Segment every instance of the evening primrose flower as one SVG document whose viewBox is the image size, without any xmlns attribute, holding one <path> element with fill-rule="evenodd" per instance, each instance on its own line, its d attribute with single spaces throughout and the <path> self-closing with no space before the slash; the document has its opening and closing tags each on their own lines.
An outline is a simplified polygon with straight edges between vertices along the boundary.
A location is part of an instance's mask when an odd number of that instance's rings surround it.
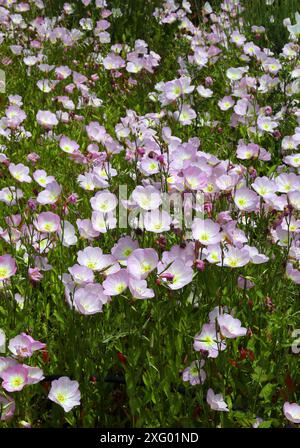
<svg viewBox="0 0 300 448">
<path fill-rule="evenodd" d="M 130 237 L 129 236 L 125 236 L 125 237 L 120 238 L 116 244 L 113 247 L 111 251 L 112 256 L 117 260 L 123 265 L 127 265 L 127 260 L 134 250 L 138 248 L 138 242 Z"/>
<path fill-rule="evenodd" d="M 129 288 L 133 298 L 138 299 L 146 299 L 153 298 L 154 296 L 154 291 L 151 289 L 147 287 L 147 282 L 146 280 L 142 280 L 131 277 L 129 277 Z"/>
<path fill-rule="evenodd" d="M 130 275 L 131 276 L 138 279 L 146 279 L 149 274 L 157 267 L 158 261 L 158 256 L 155 250 L 151 248 L 147 249 L 137 249 L 132 252 L 127 259 L 127 270 Z"/>
<path fill-rule="evenodd" d="M 51 233 L 59 231 L 61 229 L 60 218 L 59 216 L 51 212 L 43 212 L 39 214 L 34 222 L 34 224 L 36 228 L 39 232 Z"/>
<path fill-rule="evenodd" d="M 164 265 L 163 263 L 159 263 L 157 268 L 158 270 L 159 279 L 171 289 L 173 290 L 177 290 L 182 288 L 188 284 L 192 282 L 193 276 L 193 270 L 189 265 L 188 267 L 183 260 L 179 259 L 175 259 L 175 261 L 169 266 Z"/>
<path fill-rule="evenodd" d="M 222 238 L 222 234 L 221 233 L 219 224 L 214 222 L 210 219 L 204 220 L 196 218 L 192 225 L 192 230 L 193 238 L 198 241 L 202 244 L 207 246 L 208 245 L 214 245 L 220 242 Z"/>
<path fill-rule="evenodd" d="M 242 211 L 246 211 L 248 212 L 255 211 L 256 208 L 258 203 L 258 197 L 256 193 L 245 187 L 239 189 L 237 189 L 234 196 L 234 202 L 238 209 Z"/>
<path fill-rule="evenodd" d="M 103 291 L 105 295 L 112 296 L 118 295 L 123 293 L 127 288 L 129 284 L 129 279 L 128 272 L 124 269 L 122 269 L 115 273 L 107 276 L 107 277 L 103 283 L 104 291 Z"/>
<path fill-rule="evenodd" d="M 16 263 L 14 259 L 11 255 L 7 254 L 6 255 L 0 256 L 0 281 L 8 280 L 11 277 L 16 274 L 17 268 Z"/>
<path fill-rule="evenodd" d="M 250 257 L 249 253 L 247 249 L 239 249 L 235 247 L 231 246 L 224 254 L 223 265 L 229 267 L 236 268 L 244 266 L 250 261 Z"/>
<path fill-rule="evenodd" d="M 4 395 L 0 395 L 0 420 L 2 421 L 6 421 L 13 417 L 15 410 L 15 400 L 11 397 L 6 394 Z"/>
<path fill-rule="evenodd" d="M 296 404 L 298 403 L 293 403 L 285 402 L 283 408 L 284 414 L 287 419 L 292 422 L 298 424 L 300 423 L 300 405 Z"/>
<path fill-rule="evenodd" d="M 151 210 L 156 209 L 161 205 L 162 201 L 160 192 L 154 187 L 149 185 L 149 186 L 144 187 L 142 186 L 138 186 L 133 190 L 132 195 L 132 199 L 144 210 Z"/>
<path fill-rule="evenodd" d="M 156 210 L 152 210 L 145 213 L 144 218 L 144 226 L 146 230 L 151 232 L 158 233 L 166 232 L 166 231 L 170 230 L 170 225 L 172 221 L 172 219 L 170 215 L 165 211 Z"/>
<path fill-rule="evenodd" d="M 75 265 L 69 268 L 68 269 L 75 283 L 80 285 L 83 284 L 93 283 L 94 279 L 94 275 L 93 271 L 89 268 L 85 266 L 80 266 L 79 264 L 75 264 Z"/>
<path fill-rule="evenodd" d="M 208 324 L 204 324 L 201 330 L 201 332 L 194 337 L 194 350 L 199 351 L 208 351 L 208 358 L 216 358 L 219 354 L 219 352 L 226 349 L 226 345 L 225 341 L 221 340 L 220 335 L 217 331 L 216 327 L 214 323 L 210 323 Z"/>
<path fill-rule="evenodd" d="M 33 174 L 33 178 L 41 187 L 45 187 L 49 184 L 55 181 L 55 180 L 54 176 L 48 176 L 45 170 L 36 170 Z"/>
<path fill-rule="evenodd" d="M 66 136 L 62 136 L 60 140 L 59 145 L 62 150 L 67 153 L 72 153 L 78 150 L 79 149 L 79 145 L 77 143 Z"/>
<path fill-rule="evenodd" d="M 182 378 L 186 383 L 188 380 L 191 385 L 203 384 L 204 383 L 206 378 L 206 374 L 204 370 L 202 368 L 205 364 L 205 360 L 196 360 L 198 361 L 193 361 L 190 366 L 185 369 L 182 374 Z"/>
<path fill-rule="evenodd" d="M 10 163 L 8 168 L 10 172 L 10 173 L 14 178 L 20 182 L 31 183 L 32 181 L 31 177 L 29 175 L 29 168 L 24 165 L 21 163 L 20 163 L 16 165 L 14 163 Z"/>
<path fill-rule="evenodd" d="M 184 125 L 188 125 L 192 124 L 192 120 L 196 118 L 197 116 L 196 112 L 191 108 L 189 104 L 183 104 L 183 105 L 180 109 L 180 110 L 174 112 L 174 118 L 179 121 L 180 124 Z"/>
<path fill-rule="evenodd" d="M 23 194 L 22 190 L 18 189 L 13 186 L 9 186 L 11 187 L 6 187 L 1 190 L 0 191 L 0 202 L 3 202 L 7 205 L 11 206 L 16 205 L 18 200 L 22 198 L 24 194 Z"/>
<path fill-rule="evenodd" d="M 42 349 L 46 347 L 46 344 L 39 341 L 35 340 L 29 335 L 25 333 L 21 333 L 21 334 L 9 340 L 8 348 L 14 355 L 20 357 L 20 358 L 31 357 L 34 352 Z"/>
<path fill-rule="evenodd" d="M 90 315 L 100 313 L 104 304 L 110 301 L 110 297 L 104 294 L 102 285 L 98 284 L 89 284 L 75 290 L 74 297 L 74 304 L 80 313 L 86 315 Z"/>
<path fill-rule="evenodd" d="M 112 211 L 116 208 L 117 204 L 117 200 L 116 196 L 112 193 L 108 191 L 100 191 L 102 192 L 97 192 L 95 196 L 91 198 L 90 202 L 92 207 L 94 211 L 96 211 L 104 213 L 108 213 Z"/>
<path fill-rule="evenodd" d="M 50 391 L 48 395 L 49 399 L 58 404 L 63 408 L 65 412 L 69 412 L 73 407 L 80 405 L 81 395 L 79 389 L 79 382 L 70 380 L 70 378 L 66 377 L 62 377 L 57 380 L 52 381 Z"/>
<path fill-rule="evenodd" d="M 215 394 L 213 390 L 212 389 L 208 389 L 206 398 L 207 402 L 212 410 L 214 410 L 224 412 L 229 412 L 228 406 L 224 400 L 223 396 L 220 394 Z"/>
<path fill-rule="evenodd" d="M 19 364 L 11 366 L 6 369 L 2 371 L 1 376 L 3 380 L 2 387 L 9 392 L 19 391 L 23 389 L 27 385 L 28 381 L 28 372 L 26 368 Z"/>
<path fill-rule="evenodd" d="M 58 121 L 55 114 L 49 111 L 45 111 L 39 110 L 36 116 L 36 117 L 38 124 L 39 124 L 46 129 L 51 129 L 58 124 Z"/>
<path fill-rule="evenodd" d="M 36 199 L 39 204 L 43 204 L 44 205 L 49 204 L 53 204 L 57 202 L 60 196 L 61 192 L 61 188 L 59 184 L 55 181 L 52 182 L 47 184 L 46 189 L 41 192 L 38 195 Z"/>
<path fill-rule="evenodd" d="M 220 327 L 221 334 L 227 338 L 235 338 L 241 336 L 245 336 L 247 332 L 247 328 L 241 327 L 241 321 L 238 319 L 233 318 L 230 314 L 228 314 L 224 313 L 224 314 L 218 316 L 217 320 Z"/>
</svg>

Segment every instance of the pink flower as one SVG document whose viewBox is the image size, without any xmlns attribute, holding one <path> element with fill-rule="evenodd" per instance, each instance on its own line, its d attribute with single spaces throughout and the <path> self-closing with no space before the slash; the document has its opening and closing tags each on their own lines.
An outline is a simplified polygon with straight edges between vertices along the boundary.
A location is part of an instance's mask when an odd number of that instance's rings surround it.
<svg viewBox="0 0 300 448">
<path fill-rule="evenodd" d="M 220 226 L 216 223 L 209 219 L 205 220 L 200 219 L 196 218 L 192 225 L 192 230 L 193 238 L 198 241 L 204 245 L 213 245 L 218 243 L 222 240 L 222 235 L 220 231 Z"/>
<path fill-rule="evenodd" d="M 213 390 L 212 389 L 208 389 L 206 398 L 207 402 L 212 410 L 220 411 L 225 412 L 229 412 L 227 405 L 224 400 L 223 396 L 220 394 L 215 394 Z"/>
<path fill-rule="evenodd" d="M 258 195 L 249 189 L 244 187 L 244 188 L 237 189 L 234 197 L 234 201 L 236 205 L 240 210 L 249 212 L 254 211 L 255 211 L 258 203 Z"/>
<path fill-rule="evenodd" d="M 127 271 L 125 269 L 121 269 L 116 273 L 109 275 L 103 283 L 104 290 L 104 294 L 106 295 L 113 296 L 121 294 L 126 290 L 129 284 L 129 279 Z"/>
<path fill-rule="evenodd" d="M 100 191 L 102 192 L 97 192 L 95 196 L 90 199 L 92 200 L 90 200 L 93 210 L 103 213 L 108 213 L 112 211 L 116 208 L 117 204 L 117 200 L 116 196 L 112 193 L 108 191 Z"/>
<path fill-rule="evenodd" d="M 15 260 L 9 254 L 5 254 L 7 255 L 0 256 L 0 281 L 6 280 L 8 279 L 16 273 L 17 269 Z"/>
<path fill-rule="evenodd" d="M 21 334 L 11 339 L 8 346 L 9 350 L 16 356 L 23 358 L 27 357 L 31 357 L 34 351 L 39 350 L 40 350 L 46 347 L 46 344 L 39 341 L 34 340 L 31 336 L 26 334 L 27 333 L 21 333 Z"/>
<path fill-rule="evenodd" d="M 162 202 L 160 193 L 157 189 L 152 186 L 148 186 L 144 187 L 140 186 L 137 186 L 132 193 L 132 199 L 144 210 L 151 210 L 156 209 L 160 206 Z"/>
<path fill-rule="evenodd" d="M 175 261 L 169 266 L 164 265 L 163 263 L 159 263 L 157 268 L 159 276 L 163 283 L 165 283 L 170 289 L 175 290 L 180 289 L 192 282 L 194 272 L 192 268 L 186 265 L 184 261 L 180 259 L 175 259 Z"/>
<path fill-rule="evenodd" d="M 135 249 L 132 253 L 127 260 L 127 269 L 129 274 L 133 277 L 139 279 L 144 279 L 157 267 L 158 261 L 158 255 L 154 249 Z"/>
<path fill-rule="evenodd" d="M 36 116 L 37 120 L 38 123 L 42 126 L 47 129 L 51 129 L 58 124 L 58 119 L 57 121 L 56 115 L 49 111 L 45 111 L 39 110 Z"/>
<path fill-rule="evenodd" d="M 2 385 L 3 388 L 9 392 L 19 391 L 23 389 L 23 388 L 28 382 L 28 372 L 26 368 L 23 366 L 18 364 L 13 366 L 9 367 L 1 373 L 1 376 L 3 380 Z"/>
<path fill-rule="evenodd" d="M 232 97 L 230 96 L 224 96 L 218 103 L 219 108 L 223 111 L 225 111 L 233 107 L 234 103 L 234 101 Z"/>
<path fill-rule="evenodd" d="M 298 424 L 300 423 L 300 405 L 296 404 L 298 403 L 293 403 L 285 402 L 283 408 L 284 414 L 287 419 L 292 422 Z"/>
<path fill-rule="evenodd" d="M 75 264 L 75 265 L 68 269 L 73 279 L 76 284 L 82 284 L 93 283 L 94 279 L 94 274 L 92 270 L 85 266 L 80 266 L 79 264 Z"/>
<path fill-rule="evenodd" d="M 52 381 L 51 388 L 49 393 L 48 398 L 61 406 L 62 406 L 65 412 L 69 412 L 73 407 L 80 405 L 80 401 L 81 395 L 79 389 L 79 382 L 70 380 L 68 377 L 62 377 L 57 380 Z"/>
<path fill-rule="evenodd" d="M 33 268 L 29 268 L 28 271 L 28 275 L 31 281 L 32 280 L 34 282 L 38 282 L 42 280 L 43 279 L 43 275 L 37 267 Z"/>
<path fill-rule="evenodd" d="M 11 174 L 14 178 L 20 182 L 31 183 L 32 181 L 31 177 L 29 175 L 29 168 L 24 165 L 21 163 L 20 163 L 16 165 L 12 163 L 10 163 L 9 168 L 9 170 Z"/>
<path fill-rule="evenodd" d="M 148 288 L 146 280 L 142 280 L 130 277 L 129 280 L 129 288 L 133 298 L 138 299 L 147 299 L 152 298 L 154 297 L 154 293 L 152 289 Z"/>
<path fill-rule="evenodd" d="M 217 320 L 220 327 L 220 332 L 221 330 L 222 335 L 228 338 L 235 338 L 239 336 L 245 336 L 247 332 L 247 328 L 241 327 L 241 323 L 239 319 L 235 319 L 229 314 L 224 313 L 224 314 L 218 316 Z"/>
<path fill-rule="evenodd" d="M 56 232 L 60 230 L 61 226 L 60 225 L 60 217 L 57 215 L 51 212 L 43 212 L 39 214 L 37 218 L 34 222 L 34 224 L 36 228 L 39 232 L 50 233 Z"/>
<path fill-rule="evenodd" d="M 1 421 L 6 421 L 13 417 L 15 410 L 15 400 L 7 395 L 0 395 L 0 404 L 1 414 L 0 412 L 1 418 L 0 416 Z"/>
<path fill-rule="evenodd" d="M 206 378 L 206 374 L 204 370 L 201 368 L 204 366 L 205 362 L 204 360 L 199 361 L 198 359 L 197 361 L 193 361 L 190 366 L 185 369 L 182 374 L 183 381 L 187 382 L 188 380 L 191 385 L 203 384 Z"/>
<path fill-rule="evenodd" d="M 170 230 L 170 225 L 172 221 L 172 219 L 170 215 L 165 211 L 155 210 L 151 210 L 144 215 L 144 225 L 146 230 L 151 232 L 158 233 L 166 232 L 166 231 Z"/>
<path fill-rule="evenodd" d="M 74 304 L 80 313 L 86 315 L 90 315 L 102 312 L 103 305 L 110 301 L 110 296 L 103 294 L 103 287 L 99 284 L 88 284 L 76 290 L 74 294 Z"/>
<path fill-rule="evenodd" d="M 79 145 L 74 141 L 70 139 L 66 136 L 62 136 L 60 140 L 60 141 L 59 145 L 62 150 L 67 153 L 72 153 L 78 150 L 79 149 Z"/>
<path fill-rule="evenodd" d="M 219 352 L 226 349 L 226 343 L 223 341 L 221 341 L 220 335 L 217 331 L 214 323 L 210 323 L 208 324 L 204 324 L 200 333 L 195 336 L 194 341 L 194 350 L 199 351 L 208 351 L 208 358 L 216 358 L 219 354 Z"/>
</svg>

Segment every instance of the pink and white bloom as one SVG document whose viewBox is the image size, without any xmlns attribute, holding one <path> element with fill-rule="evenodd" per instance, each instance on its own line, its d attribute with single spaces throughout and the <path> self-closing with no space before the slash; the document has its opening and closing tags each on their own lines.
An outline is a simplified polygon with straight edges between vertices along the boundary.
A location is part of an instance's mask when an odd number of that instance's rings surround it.
<svg viewBox="0 0 300 448">
<path fill-rule="evenodd" d="M 0 402 L 1 416 L 0 420 L 2 421 L 6 421 L 13 417 L 15 410 L 15 400 L 6 394 L 7 395 L 0 395 Z"/>
<path fill-rule="evenodd" d="M 245 187 L 244 187 L 237 190 L 236 191 L 234 198 L 234 202 L 239 209 L 239 210 L 248 212 L 255 211 L 257 207 L 258 201 L 258 196 L 256 193 Z"/>
<path fill-rule="evenodd" d="M 2 387 L 9 392 L 19 391 L 23 389 L 28 383 L 28 373 L 27 369 L 23 366 L 19 364 L 12 366 L 8 367 L 6 370 L 2 371 L 1 376 L 3 380 Z"/>
<path fill-rule="evenodd" d="M 224 400 L 223 396 L 220 394 L 215 394 L 213 390 L 211 388 L 207 390 L 207 395 L 206 399 L 208 404 L 212 410 L 214 410 L 224 412 L 229 412 L 228 406 Z"/>
<path fill-rule="evenodd" d="M 94 211 L 97 211 L 103 213 L 108 213 L 112 211 L 116 208 L 117 204 L 117 200 L 116 196 L 112 193 L 108 191 L 100 191 L 102 192 L 97 192 L 95 196 L 91 198 L 90 202 Z"/>
<path fill-rule="evenodd" d="M 298 403 L 293 403 L 285 402 L 283 408 L 284 414 L 287 419 L 293 423 L 299 424 L 300 422 L 300 405 L 296 404 Z"/>
<path fill-rule="evenodd" d="M 46 129 L 51 129 L 58 124 L 58 121 L 55 114 L 49 111 L 45 111 L 39 110 L 36 116 L 36 117 L 38 124 L 39 124 Z"/>
<path fill-rule="evenodd" d="M 49 399 L 63 407 L 64 411 L 68 412 L 74 407 L 80 405 L 80 400 L 81 396 L 79 388 L 79 382 L 70 380 L 68 377 L 62 377 L 57 380 L 52 381 L 50 391 L 48 395 Z"/>
<path fill-rule="evenodd" d="M 56 232 L 60 230 L 61 229 L 60 218 L 58 215 L 51 212 L 43 212 L 39 214 L 34 222 L 34 224 L 36 228 L 39 232 L 50 233 Z"/>
<path fill-rule="evenodd" d="M 241 336 L 245 336 L 247 332 L 247 328 L 241 327 L 241 321 L 238 319 L 233 318 L 230 314 L 225 313 L 223 314 L 218 316 L 217 320 L 220 327 L 221 334 L 227 338 L 235 338 Z"/>
<path fill-rule="evenodd" d="M 158 255 L 154 249 L 148 248 L 150 249 L 138 249 L 134 250 L 127 260 L 127 270 L 131 277 L 139 279 L 146 279 L 149 274 L 157 267 L 158 263 Z"/>
<path fill-rule="evenodd" d="M 132 199 L 144 210 L 151 210 L 156 209 L 161 205 L 162 201 L 160 193 L 155 187 L 151 186 L 145 186 L 147 187 L 140 186 L 138 186 L 133 190 L 132 195 Z"/>
<path fill-rule="evenodd" d="M 172 221 L 172 219 L 170 215 L 165 211 L 160 211 L 159 209 L 157 210 L 152 210 L 144 214 L 144 226 L 146 230 L 151 232 L 158 233 L 166 232 L 166 231 L 170 230 L 170 225 Z"/>
<path fill-rule="evenodd" d="M 182 374 L 182 377 L 183 381 L 187 382 L 187 381 L 192 385 L 194 385 L 203 384 L 206 378 L 206 374 L 204 370 L 202 368 L 205 364 L 205 360 L 196 360 L 198 361 L 193 361 L 190 366 L 185 369 Z"/>
<path fill-rule="evenodd" d="M 31 183 L 32 181 L 31 177 L 29 175 L 29 168 L 24 165 L 21 163 L 18 164 L 10 163 L 8 168 L 10 173 L 14 178 L 20 182 Z"/>
<path fill-rule="evenodd" d="M 249 251 L 246 249 L 239 249 L 235 247 L 231 246 L 224 255 L 223 264 L 225 266 L 235 268 L 245 266 L 248 262 L 249 264 L 250 258 Z"/>
<path fill-rule="evenodd" d="M 220 242 L 222 238 L 222 233 L 220 232 L 220 228 L 219 224 L 215 223 L 210 219 L 204 220 L 196 218 L 192 225 L 192 230 L 193 238 L 199 242 L 204 245 L 214 245 Z"/>
<path fill-rule="evenodd" d="M 42 349 L 46 347 L 46 344 L 39 341 L 34 340 L 31 336 L 25 333 L 21 333 L 21 334 L 11 339 L 10 340 L 8 346 L 9 350 L 16 356 L 21 357 L 19 358 L 31 357 L 34 352 Z"/>
<path fill-rule="evenodd" d="M 62 136 L 60 140 L 59 145 L 62 150 L 67 153 L 72 153 L 76 152 L 79 148 L 79 146 L 76 142 L 76 141 L 71 140 L 70 138 L 66 136 Z"/>
<path fill-rule="evenodd" d="M 126 290 L 129 284 L 129 279 L 128 272 L 124 269 L 122 269 L 115 273 L 108 276 L 107 277 L 103 283 L 104 290 L 104 294 L 109 296 L 113 296 L 121 294 Z"/>
<path fill-rule="evenodd" d="M 192 282 L 193 277 L 194 273 L 192 268 L 186 265 L 184 261 L 178 258 L 169 266 L 162 263 L 159 263 L 157 268 L 159 277 L 163 283 L 167 285 L 170 289 L 175 290 L 181 289 L 188 284 Z"/>
<path fill-rule="evenodd" d="M 103 287 L 99 284 L 89 284 L 84 286 L 77 289 L 74 294 L 74 304 L 80 313 L 86 315 L 90 315 L 100 313 L 104 304 L 110 301 L 110 297 L 103 293 Z"/>
<path fill-rule="evenodd" d="M 218 332 L 214 323 L 210 323 L 208 324 L 204 324 L 202 328 L 200 333 L 195 336 L 194 341 L 194 350 L 199 351 L 208 351 L 208 358 L 216 358 L 219 354 L 219 352 L 226 349 L 226 342 L 222 341 L 219 333 Z"/>
<path fill-rule="evenodd" d="M 16 273 L 17 269 L 16 263 L 14 259 L 11 255 L 7 254 L 6 255 L 0 256 L 0 282 L 7 280 Z"/>
</svg>

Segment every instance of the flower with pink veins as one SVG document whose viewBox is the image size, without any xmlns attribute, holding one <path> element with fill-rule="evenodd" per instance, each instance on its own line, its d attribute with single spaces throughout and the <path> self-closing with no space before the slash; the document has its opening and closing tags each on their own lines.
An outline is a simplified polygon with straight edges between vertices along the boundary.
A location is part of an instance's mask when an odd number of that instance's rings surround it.
<svg viewBox="0 0 300 448">
<path fill-rule="evenodd" d="M 102 192 L 97 192 L 95 196 L 90 199 L 90 202 L 93 210 L 96 211 L 103 213 L 108 213 L 112 211 L 116 208 L 117 204 L 117 200 L 116 196 L 112 193 L 108 191 L 100 191 Z"/>
<path fill-rule="evenodd" d="M 56 181 L 55 180 L 54 176 L 48 176 L 45 170 L 36 170 L 33 174 L 33 179 L 42 187 L 46 187 L 46 186 L 54 181 Z"/>
<path fill-rule="evenodd" d="M 242 267 L 249 263 L 250 259 L 249 251 L 246 249 L 239 249 L 235 247 L 231 246 L 230 246 L 228 250 L 224 253 L 223 265 L 229 267 L 235 268 Z M 218 264 L 222 266 L 222 263 Z"/>
<path fill-rule="evenodd" d="M 31 183 L 32 181 L 31 177 L 29 175 L 29 168 L 21 163 L 18 164 L 10 163 L 8 168 L 11 175 L 17 180 L 22 183 L 24 182 L 27 183 Z"/>
<path fill-rule="evenodd" d="M 298 403 L 293 403 L 285 402 L 283 408 L 284 414 L 287 419 L 293 423 L 298 424 L 300 423 L 300 405 L 296 404 Z"/>
<path fill-rule="evenodd" d="M 208 358 L 216 358 L 219 354 L 220 351 L 224 351 L 226 349 L 226 345 L 225 341 L 221 340 L 220 334 L 217 331 L 216 327 L 214 323 L 210 323 L 208 324 L 204 324 L 201 330 L 201 332 L 194 337 L 194 351 L 208 351 Z"/>
<path fill-rule="evenodd" d="M 5 255 L 1 256 L 0 257 L 0 282 L 7 280 L 15 274 L 17 270 L 16 262 L 12 256 L 8 254 Z"/>
<path fill-rule="evenodd" d="M 194 166 L 190 166 L 183 171 L 184 180 L 187 187 L 192 190 L 201 190 L 205 188 L 208 184 L 208 179 L 207 174 L 202 171 L 199 167 Z"/>
<path fill-rule="evenodd" d="M 157 267 L 158 263 L 158 256 L 155 250 L 151 248 L 147 249 L 138 249 L 134 250 L 127 260 L 127 270 L 131 277 L 139 279 L 146 279 L 149 274 Z"/>
<path fill-rule="evenodd" d="M 21 334 L 9 340 L 8 348 L 14 355 L 20 357 L 20 358 L 31 357 L 34 352 L 42 349 L 46 347 L 46 344 L 39 341 L 34 340 L 31 336 L 25 333 L 21 333 Z"/>
<path fill-rule="evenodd" d="M 68 269 L 75 283 L 80 285 L 82 284 L 93 283 L 94 279 L 94 274 L 92 270 L 85 266 L 82 266 L 78 264 L 75 264 L 75 265 L 69 268 Z"/>
<path fill-rule="evenodd" d="M 81 314 L 88 315 L 96 314 L 101 312 L 103 305 L 110 301 L 110 296 L 103 294 L 103 287 L 99 284 L 89 284 L 84 286 L 77 289 L 74 294 L 74 304 L 76 308 Z"/>
<path fill-rule="evenodd" d="M 60 230 L 61 229 L 60 218 L 58 215 L 51 212 L 43 212 L 39 214 L 34 222 L 34 224 L 36 228 L 39 232 L 50 233 L 56 232 Z"/>
<path fill-rule="evenodd" d="M 19 364 L 12 366 L 8 367 L 6 370 L 2 371 L 1 376 L 3 380 L 2 386 L 5 390 L 9 392 L 20 391 L 28 384 L 28 373 L 27 369 L 23 366 Z"/>
<path fill-rule="evenodd" d="M 59 123 L 55 114 L 49 111 L 47 111 L 39 110 L 36 116 L 36 117 L 38 124 L 39 124 L 46 129 L 51 129 Z"/>
<path fill-rule="evenodd" d="M 3 395 L 0 395 L 0 403 L 1 415 L 0 420 L 2 421 L 6 421 L 13 417 L 15 410 L 15 400 L 7 395 L 7 394 Z"/>
<path fill-rule="evenodd" d="M 128 273 L 126 269 L 122 269 L 115 273 L 108 276 L 107 277 L 103 283 L 104 290 L 104 294 L 109 296 L 113 296 L 121 294 L 126 290 L 129 284 L 129 278 Z"/>
<path fill-rule="evenodd" d="M 258 203 L 258 196 L 256 193 L 245 187 L 239 189 L 237 189 L 234 196 L 234 202 L 238 209 L 242 211 L 246 211 L 248 212 L 255 211 L 257 207 Z"/>
<path fill-rule="evenodd" d="M 273 194 L 277 191 L 277 187 L 276 183 L 265 176 L 261 177 L 257 177 L 251 186 L 259 195 L 259 196 L 266 197 L 270 196 Z"/>
<path fill-rule="evenodd" d="M 170 266 L 159 263 L 157 267 L 159 279 L 172 290 L 177 290 L 182 288 L 188 284 L 192 282 L 194 272 L 192 268 L 186 264 L 183 260 L 179 259 L 175 259 Z"/>
<path fill-rule="evenodd" d="M 146 280 L 142 280 L 131 277 L 129 277 L 129 288 L 133 298 L 138 299 L 146 299 L 153 298 L 154 296 L 154 291 L 151 289 L 147 287 L 147 283 Z"/>
<path fill-rule="evenodd" d="M 127 265 L 127 260 L 134 250 L 138 248 L 138 242 L 134 240 L 128 236 L 124 236 L 126 237 L 121 237 L 118 241 L 113 247 L 111 251 L 113 257 L 117 260 L 123 265 Z"/>
<path fill-rule="evenodd" d="M 193 238 L 198 241 L 202 244 L 207 246 L 208 245 L 214 245 L 218 243 L 222 240 L 222 234 L 220 231 L 220 226 L 216 223 L 209 219 L 204 220 L 199 218 L 195 218 L 192 225 L 192 230 Z"/>
<path fill-rule="evenodd" d="M 141 186 L 138 186 L 133 190 L 132 195 L 132 199 L 144 210 L 151 210 L 156 209 L 161 205 L 162 201 L 160 192 L 154 187 L 150 185 L 149 185 L 145 187 Z"/>
<path fill-rule="evenodd" d="M 151 232 L 158 233 L 166 232 L 166 231 L 170 230 L 170 225 L 172 221 L 172 219 L 170 215 L 165 211 L 161 211 L 158 209 L 156 210 L 152 210 L 145 213 L 144 218 L 144 226 L 146 230 Z"/>
<path fill-rule="evenodd" d="M 93 247 L 89 246 L 83 250 L 78 252 L 77 257 L 78 263 L 83 266 L 85 266 L 92 270 L 97 271 L 105 272 L 105 274 L 111 274 L 118 271 L 120 268 L 118 264 L 113 256 L 109 254 L 103 254 L 102 250 L 98 247 Z"/>
<path fill-rule="evenodd" d="M 231 96 L 226 96 L 217 102 L 219 107 L 222 111 L 226 111 L 233 107 L 233 106 L 235 103 L 235 102 Z"/>
<path fill-rule="evenodd" d="M 59 145 L 62 150 L 67 153 L 72 153 L 78 151 L 79 147 L 80 146 L 76 143 L 77 142 L 72 140 L 68 137 L 63 135 L 60 140 Z"/>
<path fill-rule="evenodd" d="M 233 318 L 230 314 L 225 313 L 223 314 L 218 316 L 217 320 L 219 325 L 221 334 L 225 337 L 228 338 L 235 338 L 241 336 L 245 336 L 247 332 L 247 328 L 241 327 L 241 321 L 238 319 Z"/>
<path fill-rule="evenodd" d="M 192 385 L 196 385 L 201 384 L 201 385 L 205 382 L 206 376 L 206 372 L 201 368 L 204 367 L 205 362 L 202 358 L 202 360 L 193 361 L 190 366 L 183 370 L 182 377 L 183 381 L 187 382 L 187 381 Z"/>
<path fill-rule="evenodd" d="M 207 390 L 207 395 L 206 399 L 208 404 L 212 410 L 214 410 L 224 412 L 229 412 L 228 406 L 224 400 L 223 396 L 220 394 L 215 394 L 213 390 L 211 388 Z"/>
<path fill-rule="evenodd" d="M 53 204 L 57 202 L 60 196 L 61 190 L 61 188 L 59 184 L 55 181 L 53 181 L 46 186 L 46 189 L 39 193 L 36 199 L 38 203 L 44 205 L 49 204 Z"/>
<path fill-rule="evenodd" d="M 64 411 L 68 412 L 74 407 L 80 405 L 81 394 L 79 388 L 79 382 L 70 380 L 70 378 L 66 377 L 61 377 L 57 380 L 52 381 L 50 391 L 48 395 L 49 399 L 63 407 Z"/>
</svg>

